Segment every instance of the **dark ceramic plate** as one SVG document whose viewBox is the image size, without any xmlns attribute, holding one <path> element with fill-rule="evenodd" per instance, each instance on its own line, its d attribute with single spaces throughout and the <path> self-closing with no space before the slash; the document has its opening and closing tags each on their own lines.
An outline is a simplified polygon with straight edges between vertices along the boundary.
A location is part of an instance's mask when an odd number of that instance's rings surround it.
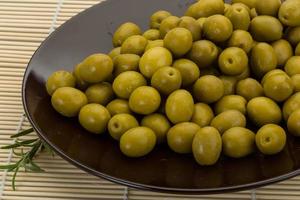
<svg viewBox="0 0 300 200">
<path fill-rule="evenodd" d="M 187 6 L 193 2 L 186 0 L 109 0 L 87 10 L 70 20 L 48 37 L 36 52 L 32 58 L 25 73 L 23 85 L 23 102 L 27 116 L 39 136 L 46 142 L 62 157 L 78 167 L 94 175 L 135 188 L 164 192 L 194 194 L 207 193 L 216 193 L 253 188 L 290 178 L 300 173 L 300 142 L 291 138 L 285 150 L 277 156 L 265 157 L 257 153 L 249 157 L 241 159 L 231 159 L 222 157 L 216 165 L 211 167 L 202 167 L 196 164 L 191 155 L 179 155 L 172 152 L 165 146 L 156 147 L 150 155 L 137 159 L 131 159 L 122 155 L 119 149 L 118 144 L 105 134 L 101 136 L 91 134 L 82 129 L 76 119 L 67 119 L 55 112 L 50 103 L 50 98 L 47 94 L 44 86 L 46 78 L 53 72 L 60 69 L 72 70 L 73 66 L 92 53 L 101 52 L 107 53 L 112 47 L 111 41 L 113 32 L 122 22 L 131 21 L 138 23 L 145 30 L 147 26 L 149 17 L 155 10 L 166 9 L 176 15 L 182 15 Z"/>
</svg>

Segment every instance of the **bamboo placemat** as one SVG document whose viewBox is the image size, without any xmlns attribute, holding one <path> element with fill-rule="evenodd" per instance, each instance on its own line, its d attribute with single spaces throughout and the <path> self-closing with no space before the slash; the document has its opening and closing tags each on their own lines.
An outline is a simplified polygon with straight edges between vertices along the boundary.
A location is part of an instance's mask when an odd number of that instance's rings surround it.
<svg viewBox="0 0 300 200">
<path fill-rule="evenodd" d="M 52 31 L 74 15 L 95 4 L 101 2 L 101 0 L 0 0 L 0 146 L 13 143 L 9 136 L 20 130 L 31 127 L 29 123 L 23 114 L 23 109 L 21 101 L 21 87 L 22 77 L 27 64 L 31 56 L 39 45 Z M 37 158 L 37 163 L 47 172 L 39 173 L 31 173 L 19 172 L 17 179 L 17 190 L 13 192 L 11 185 L 12 173 L 4 172 L 0 172 L 1 179 L 0 186 L 0 199 L 7 200 L 42 200 L 107 199 L 150 200 L 163 199 L 167 200 L 176 199 L 200 199 L 198 200 L 211 199 L 220 200 L 239 199 L 252 200 L 256 199 L 265 200 L 269 199 L 276 200 L 300 200 L 300 179 L 299 177 L 277 184 L 251 191 L 205 196 L 180 196 L 142 191 L 129 188 L 106 181 L 90 175 L 69 164 L 58 156 L 53 157 L 42 152 Z M 13 163 L 16 159 L 9 150 L 0 150 L 0 164 Z"/>
</svg>

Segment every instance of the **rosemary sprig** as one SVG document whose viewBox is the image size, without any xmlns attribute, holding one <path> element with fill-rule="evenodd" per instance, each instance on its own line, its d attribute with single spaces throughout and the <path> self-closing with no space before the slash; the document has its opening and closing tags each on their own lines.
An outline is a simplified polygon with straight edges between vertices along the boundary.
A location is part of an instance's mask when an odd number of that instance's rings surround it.
<svg viewBox="0 0 300 200">
<path fill-rule="evenodd" d="M 24 169 L 26 173 L 27 172 L 40 172 L 45 171 L 39 167 L 34 161 L 34 158 L 39 151 L 43 151 L 44 150 L 48 152 L 53 155 L 54 155 L 54 153 L 48 145 L 38 138 L 25 140 L 21 140 L 21 137 L 29 134 L 33 132 L 34 131 L 31 127 L 30 129 L 25 130 L 11 136 L 14 140 L 14 144 L 9 145 L 1 147 L 1 149 L 12 149 L 12 153 L 20 159 L 16 162 L 16 163 L 4 165 L 0 165 L 0 169 L 5 170 L 9 172 L 15 172 L 13 173 L 12 182 L 12 186 L 13 190 L 16 190 L 15 185 L 17 173 L 18 173 L 20 169 Z M 23 148 L 26 147 L 26 149 Z"/>
</svg>

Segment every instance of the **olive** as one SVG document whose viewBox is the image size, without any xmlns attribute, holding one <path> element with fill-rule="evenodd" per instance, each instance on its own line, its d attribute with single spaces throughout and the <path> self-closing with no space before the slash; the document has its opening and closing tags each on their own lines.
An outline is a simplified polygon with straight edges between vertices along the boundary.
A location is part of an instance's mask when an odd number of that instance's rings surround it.
<svg viewBox="0 0 300 200">
<path fill-rule="evenodd" d="M 110 84 L 106 82 L 101 82 L 103 83 L 100 83 L 89 86 L 85 92 L 87 98 L 89 103 L 97 103 L 102 105 L 106 105 L 107 104 L 114 98 L 114 93 L 111 84 Z"/>
<path fill-rule="evenodd" d="M 170 128 L 167 134 L 167 139 L 168 145 L 174 152 L 183 154 L 186 153 L 191 153 L 192 151 L 192 145 L 195 134 L 200 130 L 200 128 L 197 124 L 190 122 L 183 122 L 178 124 L 177 124 Z"/>
<path fill-rule="evenodd" d="M 131 112 L 130 110 L 128 101 L 121 99 L 116 99 L 112 101 L 108 104 L 107 104 L 106 108 L 107 108 L 111 115 L 112 116 L 117 115 L 115 114 L 120 114 L 125 113 L 130 114 Z"/>
<path fill-rule="evenodd" d="M 196 20 L 197 22 L 200 26 L 201 32 L 201 36 L 202 34 L 203 26 L 205 22 L 205 20 L 208 18 L 206 17 L 202 17 Z"/>
<path fill-rule="evenodd" d="M 160 39 L 160 31 L 156 29 L 150 29 L 148 30 L 143 33 L 143 37 L 147 39 L 148 40 L 156 40 Z"/>
<path fill-rule="evenodd" d="M 294 88 L 295 93 L 296 92 L 300 92 L 300 74 L 295 74 L 297 75 L 293 75 L 291 78 Z"/>
<path fill-rule="evenodd" d="M 251 74 L 250 69 L 250 68 L 248 65 L 245 70 L 246 71 L 244 71 L 240 74 L 233 77 L 237 78 L 235 79 L 239 81 L 247 78 L 250 77 L 250 72 Z"/>
<path fill-rule="evenodd" d="M 144 156 L 148 154 L 152 151 L 155 146 L 156 142 L 156 138 L 155 134 L 150 128 L 144 127 L 136 127 L 131 129 L 130 129 L 123 134 L 120 139 L 120 149 L 123 154 L 129 157 L 140 157 Z"/>
<path fill-rule="evenodd" d="M 140 57 L 138 55 L 132 54 L 123 54 L 116 56 L 114 60 L 114 76 L 117 76 L 123 72 L 128 71 L 137 71 L 138 69 Z"/>
<path fill-rule="evenodd" d="M 113 60 L 115 59 L 113 58 L 115 58 L 119 55 L 121 54 L 121 47 L 117 47 L 113 49 L 109 52 L 108 56 Z"/>
<path fill-rule="evenodd" d="M 300 109 L 298 109 L 293 112 L 292 113 L 289 117 L 287 123 L 287 125 L 289 133 L 290 133 L 295 136 L 300 136 Z"/>
<path fill-rule="evenodd" d="M 141 29 L 136 24 L 129 22 L 125 22 L 127 23 L 122 24 L 115 32 L 113 36 L 113 45 L 116 47 L 121 46 L 124 41 L 129 37 L 135 35 L 140 35 L 141 33 Z"/>
<path fill-rule="evenodd" d="M 144 37 L 140 35 L 134 35 L 129 37 L 122 43 L 121 50 L 121 54 L 131 54 L 142 55 L 144 53 L 146 46 L 148 42 L 148 40 Z"/>
<path fill-rule="evenodd" d="M 63 87 L 75 87 L 76 81 L 75 77 L 72 74 L 72 73 L 65 71 L 61 70 L 53 73 L 48 77 L 46 84 L 46 88 L 49 95 L 52 95 L 55 91 L 57 89 Z"/>
<path fill-rule="evenodd" d="M 223 75 L 219 77 L 223 83 L 224 87 L 224 95 L 228 95 L 233 94 L 235 93 L 235 89 L 237 81 L 236 77 L 232 76 L 225 76 Z"/>
<path fill-rule="evenodd" d="M 228 129 L 222 136 L 223 150 L 225 155 L 230 156 L 228 157 L 239 158 L 244 157 L 254 152 L 255 150 L 255 135 L 251 130 L 241 127 L 235 127 Z"/>
<path fill-rule="evenodd" d="M 285 120 L 287 121 L 289 117 L 292 113 L 298 109 L 300 109 L 300 92 L 298 92 L 294 94 L 287 100 L 285 102 L 282 109 L 283 109 L 283 115 Z"/>
<path fill-rule="evenodd" d="M 241 96 L 237 95 L 229 95 L 222 97 L 215 105 L 214 109 L 216 114 L 219 114 L 225 111 L 230 110 L 235 110 L 239 111 L 243 114 L 245 115 L 246 113 L 246 106 L 247 102 L 245 98 Z"/>
<path fill-rule="evenodd" d="M 192 145 L 192 149 L 193 155 L 198 164 L 206 166 L 209 165 L 214 165 L 218 160 L 220 156 L 222 149 L 222 139 L 218 130 L 212 127 L 204 127 L 199 130 L 194 137 Z"/>
<path fill-rule="evenodd" d="M 107 125 L 111 117 L 111 116 L 108 110 L 103 106 L 99 104 L 91 103 L 93 104 L 88 104 L 84 106 L 80 109 L 79 116 L 79 121 L 82 127 L 83 127 L 88 131 L 92 133 L 99 134 L 105 133 Z"/>
<path fill-rule="evenodd" d="M 188 91 L 181 89 L 182 90 L 177 90 L 170 94 L 167 99 L 165 107 L 166 114 L 169 120 L 174 124 L 182 122 L 190 121 L 193 115 L 194 109 L 194 101 L 192 96 Z"/>
<path fill-rule="evenodd" d="M 289 42 L 283 39 L 281 39 L 272 43 L 272 46 L 275 51 L 277 59 L 278 65 L 280 66 L 284 66 L 289 58 L 293 56 L 293 49 Z"/>
<path fill-rule="evenodd" d="M 275 75 L 281 74 L 282 75 L 288 76 L 283 70 L 279 69 L 275 69 L 270 71 L 264 75 L 261 81 L 261 85 L 262 83 L 263 85 L 266 80 L 267 79 L 272 76 Z"/>
<path fill-rule="evenodd" d="M 187 86 L 192 84 L 198 79 L 200 75 L 200 71 L 197 65 L 192 61 L 188 59 L 178 59 L 173 63 L 173 67 L 179 71 L 181 75 L 182 83 L 183 86 Z"/>
<path fill-rule="evenodd" d="M 250 7 L 243 3 L 239 2 L 237 3 L 235 3 L 231 4 L 237 6 L 242 7 L 247 10 L 247 11 L 249 14 L 250 16 L 251 11 Z M 225 11 L 225 13 L 226 13 L 226 12 Z"/>
<path fill-rule="evenodd" d="M 82 90 L 88 89 L 87 88 L 89 84 L 87 82 L 83 81 L 83 80 L 80 76 L 79 67 L 80 69 L 81 63 L 77 64 L 74 68 L 73 73 L 73 75 L 76 80 L 76 87 Z"/>
<path fill-rule="evenodd" d="M 250 11 L 250 15 L 251 19 L 253 19 L 258 16 L 257 12 L 255 8 L 252 8 Z"/>
<path fill-rule="evenodd" d="M 145 52 L 152 48 L 157 47 L 164 47 L 164 41 L 160 39 L 161 40 L 158 40 L 148 41 L 148 43 L 145 49 Z"/>
<path fill-rule="evenodd" d="M 256 12 L 257 10 L 258 15 L 268 15 L 272 16 L 277 17 L 279 8 L 280 8 L 281 4 L 281 0 L 265 0 L 263 1 L 256 1 L 255 6 Z"/>
<path fill-rule="evenodd" d="M 200 18 L 201 17 L 208 17 L 212 15 L 219 14 L 223 14 L 225 9 L 224 2 L 223 0 L 201 0 L 191 5 L 186 12 L 185 15 L 190 16 L 196 19 Z"/>
<path fill-rule="evenodd" d="M 242 30 L 234 30 L 229 40 L 228 41 L 228 46 L 231 47 L 238 47 L 242 49 L 247 53 L 249 53 L 252 48 L 253 44 L 253 40 L 251 34 L 249 32 Z"/>
<path fill-rule="evenodd" d="M 258 148 L 263 154 L 270 155 L 276 154 L 283 150 L 284 147 L 286 143 L 286 134 L 283 128 L 275 124 L 267 124 L 259 129 L 255 137 L 256 145 Z"/>
<path fill-rule="evenodd" d="M 300 26 L 296 26 L 298 27 L 291 27 L 288 29 L 287 30 L 287 36 L 286 34 L 287 39 L 290 43 L 291 45 L 296 46 L 299 42 L 300 44 Z"/>
<path fill-rule="evenodd" d="M 300 42 L 299 42 L 295 49 L 295 54 L 296 56 L 300 56 Z"/>
<path fill-rule="evenodd" d="M 123 113 L 121 114 L 117 114 L 115 115 L 109 120 L 108 125 L 108 129 L 109 133 L 114 139 L 119 141 L 122 135 L 128 130 L 139 126 L 139 124 L 135 117 L 129 114 Z"/>
<path fill-rule="evenodd" d="M 241 96 L 245 98 L 248 101 L 256 97 L 262 96 L 264 95 L 264 91 L 263 88 L 260 83 L 256 80 L 252 78 L 247 78 L 243 80 L 242 80 L 237 83 L 236 89 L 236 93 Z"/>
<path fill-rule="evenodd" d="M 290 76 L 292 76 L 296 74 L 300 74 L 300 56 L 294 56 L 289 59 L 288 59 L 284 68 L 285 72 Z"/>
<path fill-rule="evenodd" d="M 287 26 L 293 26 L 291 27 L 300 26 L 300 2 L 297 0 L 285 0 L 281 5 L 279 10 L 278 17 L 280 19 L 281 23 Z"/>
<path fill-rule="evenodd" d="M 248 6 L 250 9 L 255 7 L 256 0 L 232 0 L 233 5 L 235 3 L 242 3 Z"/>
<path fill-rule="evenodd" d="M 226 15 L 226 12 L 230 9 L 231 5 L 232 4 L 225 3 L 224 6 L 224 12 Z"/>
<path fill-rule="evenodd" d="M 156 12 L 151 16 L 150 21 L 150 27 L 154 29 L 159 29 L 162 21 L 168 17 L 171 16 L 171 13 L 167 12 L 169 11 L 160 10 Z"/>
<path fill-rule="evenodd" d="M 248 30 L 250 23 L 250 16 L 249 12 L 246 7 L 242 5 L 244 4 L 232 4 L 225 13 L 225 16 L 231 21 L 233 28 L 233 30 Z"/>
<path fill-rule="evenodd" d="M 204 103 L 198 103 L 194 105 L 194 113 L 193 113 L 191 121 L 197 124 L 201 127 L 209 126 L 211 122 L 214 117 L 214 114 L 210 106 Z"/>
<path fill-rule="evenodd" d="M 164 38 L 169 31 L 177 27 L 180 21 L 180 20 L 181 19 L 176 16 L 170 16 L 166 18 L 161 22 L 161 24 L 159 29 L 160 31 L 160 37 L 163 38 Z"/>
<path fill-rule="evenodd" d="M 256 124 L 256 125 L 261 126 L 272 123 L 276 124 L 280 123 L 280 122 L 282 118 L 282 114 L 280 108 L 272 99 L 265 97 L 257 97 L 250 100 L 247 105 L 247 113 L 250 120 Z"/>
<path fill-rule="evenodd" d="M 192 33 L 193 41 L 197 41 L 197 40 L 201 39 L 201 29 L 200 25 L 194 18 L 187 16 L 183 16 L 183 18 L 182 16 L 178 25 L 178 27 L 186 28 L 187 29 Z"/>
<path fill-rule="evenodd" d="M 66 117 L 76 117 L 79 112 L 81 108 L 82 107 L 88 103 L 88 102 L 87 98 L 85 94 L 79 90 L 71 87 L 62 87 L 55 90 L 55 91 L 52 96 L 51 101 L 53 107 L 57 112 Z"/>
</svg>

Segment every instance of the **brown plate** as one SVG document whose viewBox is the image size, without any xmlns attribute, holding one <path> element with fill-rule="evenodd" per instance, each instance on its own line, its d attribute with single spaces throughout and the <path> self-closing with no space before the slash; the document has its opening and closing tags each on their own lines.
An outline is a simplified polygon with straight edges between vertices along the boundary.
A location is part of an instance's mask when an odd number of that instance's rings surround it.
<svg viewBox="0 0 300 200">
<path fill-rule="evenodd" d="M 100 52 L 107 53 L 112 47 L 111 41 L 113 31 L 122 23 L 129 21 L 137 22 L 142 28 L 146 29 L 150 14 L 157 10 L 166 9 L 176 15 L 182 15 L 187 6 L 193 1 L 182 0 L 109 0 L 87 10 L 70 20 L 59 28 L 46 39 L 35 53 L 30 62 L 25 73 L 22 90 L 24 107 L 27 115 L 32 125 L 40 137 L 52 147 L 58 154 L 71 163 L 92 174 L 131 187 L 164 192 L 194 194 L 207 193 L 218 193 L 252 188 L 280 181 L 298 175 L 300 171 L 300 141 L 290 137 L 288 144 L 283 152 L 276 156 L 264 157 L 258 153 L 242 159 L 230 159 L 223 156 L 216 165 L 211 167 L 200 167 L 194 160 L 191 155 L 179 155 L 172 152 L 165 146 L 156 147 L 150 155 L 137 159 L 131 159 L 122 155 L 116 142 L 106 134 L 99 136 L 91 134 L 81 128 L 76 118 L 70 119 L 64 118 L 54 111 L 50 103 L 50 98 L 47 94 L 44 85 L 47 78 L 52 72 L 62 69 L 70 70 L 85 57 L 93 53 Z"/>
</svg>

